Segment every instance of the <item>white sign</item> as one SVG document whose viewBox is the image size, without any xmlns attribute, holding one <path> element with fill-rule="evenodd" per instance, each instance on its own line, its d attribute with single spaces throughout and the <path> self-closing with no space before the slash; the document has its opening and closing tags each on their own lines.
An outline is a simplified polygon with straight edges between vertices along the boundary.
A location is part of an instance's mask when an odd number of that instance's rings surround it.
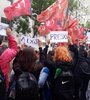
<svg viewBox="0 0 90 100">
<path fill-rule="evenodd" d="M 46 39 L 45 41 L 45 37 L 41 36 L 38 37 L 38 38 L 41 42 L 45 43 Z"/>
<path fill-rule="evenodd" d="M 0 35 L 4 36 L 8 36 L 6 34 L 6 30 L 2 29 L 1 31 L 0 29 Z"/>
<path fill-rule="evenodd" d="M 20 40 L 21 42 L 21 44 L 26 44 L 24 45 L 30 46 L 36 48 L 38 47 L 38 38 L 31 38 L 27 36 L 22 35 Z"/>
<path fill-rule="evenodd" d="M 90 44 L 90 32 L 87 32 L 87 42 L 85 43 Z"/>
<path fill-rule="evenodd" d="M 6 36 L 6 30 L 5 29 L 10 26 L 8 24 L 0 23 L 0 35 L 5 36 Z"/>
<path fill-rule="evenodd" d="M 66 31 L 51 31 L 49 35 L 50 42 L 53 43 L 64 42 L 68 42 L 68 32 Z"/>
<path fill-rule="evenodd" d="M 9 25 L 4 23 L 0 23 L 0 30 L 5 29 L 9 27 Z"/>
</svg>

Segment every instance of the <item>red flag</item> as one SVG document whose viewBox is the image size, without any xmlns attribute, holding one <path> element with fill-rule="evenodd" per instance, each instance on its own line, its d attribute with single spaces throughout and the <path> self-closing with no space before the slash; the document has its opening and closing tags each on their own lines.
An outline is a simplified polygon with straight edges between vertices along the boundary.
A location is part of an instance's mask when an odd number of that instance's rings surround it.
<svg viewBox="0 0 90 100">
<path fill-rule="evenodd" d="M 79 20 L 75 18 L 72 17 L 74 16 L 69 16 L 68 23 L 67 24 L 67 28 L 72 28 L 70 27 L 78 26 L 78 22 Z"/>
<path fill-rule="evenodd" d="M 78 19 L 76 19 L 71 16 L 69 16 L 69 23 L 67 23 L 67 29 L 69 34 L 72 38 L 73 42 L 76 43 L 76 41 L 78 45 L 78 40 L 81 39 L 82 39 L 86 36 L 83 35 L 84 31 L 84 28 L 82 27 L 79 28 L 78 25 Z"/>
<path fill-rule="evenodd" d="M 53 31 L 57 31 L 64 30 L 65 22 L 67 18 L 68 4 L 68 0 L 58 0 L 54 3 L 48 8 L 39 15 L 38 15 L 37 19 L 39 22 L 43 22 L 44 23 L 44 27 L 46 27 L 46 30 Z M 41 34 L 40 31 L 39 33 Z"/>
<path fill-rule="evenodd" d="M 68 0 L 57 0 L 57 1 L 52 4 L 52 5 L 42 12 L 40 13 L 42 14 L 38 15 L 37 20 L 40 22 L 44 22 L 50 19 L 51 17 L 56 16 L 58 17 L 56 18 L 65 18 L 66 16 L 67 9 L 68 5 Z"/>
<path fill-rule="evenodd" d="M 79 31 L 78 24 L 78 20 L 74 18 L 73 19 L 70 15 L 69 17 L 69 22 L 67 24 L 67 30 L 69 34 L 72 38 L 72 40 L 75 44 L 77 42 L 78 38 Z"/>
<path fill-rule="evenodd" d="M 39 33 L 41 36 L 45 36 L 44 35 L 49 33 L 51 31 L 44 25 L 40 25 L 38 28 Z"/>
<path fill-rule="evenodd" d="M 78 38 L 80 39 L 84 39 L 85 38 L 84 33 L 84 27 L 80 27 L 79 30 Z"/>
<path fill-rule="evenodd" d="M 78 38 L 77 35 L 77 29 L 76 31 L 75 27 L 71 28 L 68 29 L 68 34 L 71 36 L 73 43 L 77 43 L 76 42 Z"/>
<path fill-rule="evenodd" d="M 5 14 L 8 20 L 13 20 L 13 18 L 18 17 L 24 15 L 31 15 L 31 1 L 29 0 L 20 0 L 10 6 L 5 8 L 4 11 Z"/>
<path fill-rule="evenodd" d="M 42 12 L 41 13 L 41 14 L 37 16 L 37 20 L 40 22 L 43 22 L 48 20 L 48 18 L 49 20 L 51 16 L 53 16 L 56 11 L 57 7 L 57 3 L 55 1 L 52 5 Z"/>
</svg>

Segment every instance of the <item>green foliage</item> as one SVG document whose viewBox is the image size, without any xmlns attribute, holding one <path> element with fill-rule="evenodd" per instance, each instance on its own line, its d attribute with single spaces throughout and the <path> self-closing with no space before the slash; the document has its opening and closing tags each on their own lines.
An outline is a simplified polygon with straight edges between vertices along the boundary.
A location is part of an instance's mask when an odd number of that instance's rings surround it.
<svg viewBox="0 0 90 100">
<path fill-rule="evenodd" d="M 69 0 L 69 9 L 72 13 L 75 9 L 76 11 L 79 7 L 79 2 L 76 0 Z"/>
<path fill-rule="evenodd" d="M 32 3 L 33 13 L 39 14 L 47 8 L 53 3 L 57 0 L 33 0 Z"/>
<path fill-rule="evenodd" d="M 85 27 L 90 29 L 90 21 L 87 21 Z"/>
<path fill-rule="evenodd" d="M 28 16 L 22 16 L 22 18 L 18 18 L 17 20 L 17 18 L 12 22 L 15 23 L 17 25 L 16 32 L 19 33 L 20 32 L 24 34 L 32 32 L 31 31 L 31 29 L 29 27 L 29 20 Z"/>
</svg>

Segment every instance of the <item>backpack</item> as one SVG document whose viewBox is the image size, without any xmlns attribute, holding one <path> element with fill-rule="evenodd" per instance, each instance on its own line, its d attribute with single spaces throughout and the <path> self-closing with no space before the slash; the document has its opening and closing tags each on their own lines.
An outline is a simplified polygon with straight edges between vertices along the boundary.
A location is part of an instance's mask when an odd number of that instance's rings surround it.
<svg viewBox="0 0 90 100">
<path fill-rule="evenodd" d="M 6 84 L 4 75 L 2 71 L 1 66 L 0 65 L 0 100 L 5 100 L 6 94 Z M 0 55 L 3 55 L 1 54 L 5 51 L 4 50 L 3 51 L 1 47 L 0 49 Z"/>
<path fill-rule="evenodd" d="M 59 68 L 57 68 L 55 73 L 54 82 L 54 91 L 56 95 L 58 94 L 59 96 L 59 94 L 63 96 L 64 98 L 69 99 L 73 98 L 74 94 L 74 78 L 72 72 L 70 70 L 64 71 Z"/>
<path fill-rule="evenodd" d="M 33 74 L 26 72 L 24 72 L 17 77 L 19 78 L 16 78 L 16 86 L 15 90 L 16 92 L 15 97 L 16 99 L 14 100 L 26 100 L 24 99 L 29 100 L 38 100 L 38 93 L 39 95 L 38 88 L 38 84 L 36 80 L 36 79 Z"/>
</svg>

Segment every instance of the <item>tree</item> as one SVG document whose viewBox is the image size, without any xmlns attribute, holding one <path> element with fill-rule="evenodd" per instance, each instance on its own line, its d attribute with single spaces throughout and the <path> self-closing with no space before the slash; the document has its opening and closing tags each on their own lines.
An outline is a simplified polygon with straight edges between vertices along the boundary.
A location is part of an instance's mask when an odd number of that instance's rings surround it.
<svg viewBox="0 0 90 100">
<path fill-rule="evenodd" d="M 29 16 L 24 16 L 16 18 L 12 21 L 14 30 L 18 33 L 20 33 L 20 32 L 24 34 L 32 32 L 31 31 L 31 30 L 29 26 Z"/>
<path fill-rule="evenodd" d="M 85 27 L 90 29 L 90 21 L 87 21 Z"/>
<path fill-rule="evenodd" d="M 69 10 L 72 12 L 78 9 L 79 5 L 79 2 L 76 0 L 69 0 Z"/>
<path fill-rule="evenodd" d="M 32 2 L 33 13 L 36 13 L 38 15 L 39 14 L 47 8 L 53 3 L 57 0 L 36 0 L 38 1 L 34 0 Z"/>
</svg>

